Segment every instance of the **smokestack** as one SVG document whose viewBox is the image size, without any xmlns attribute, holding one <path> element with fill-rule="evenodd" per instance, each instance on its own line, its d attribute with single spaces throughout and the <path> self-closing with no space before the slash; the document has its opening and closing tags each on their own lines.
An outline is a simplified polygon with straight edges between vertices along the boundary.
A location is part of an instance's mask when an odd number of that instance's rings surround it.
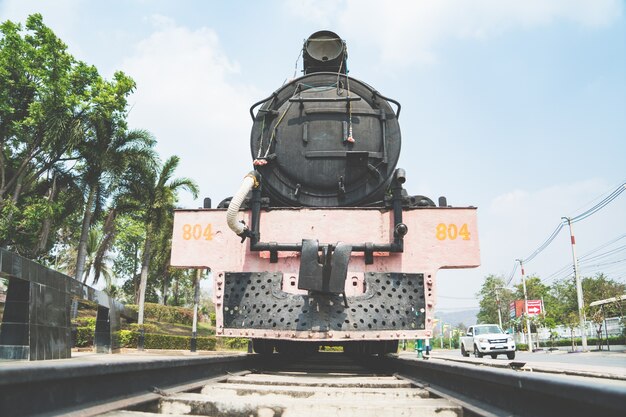
<svg viewBox="0 0 626 417">
<path fill-rule="evenodd" d="M 303 48 L 304 73 L 309 74 L 319 72 L 330 72 L 347 74 L 346 68 L 347 52 L 345 42 L 336 33 L 329 31 L 318 31 L 310 36 L 305 42 Z"/>
</svg>

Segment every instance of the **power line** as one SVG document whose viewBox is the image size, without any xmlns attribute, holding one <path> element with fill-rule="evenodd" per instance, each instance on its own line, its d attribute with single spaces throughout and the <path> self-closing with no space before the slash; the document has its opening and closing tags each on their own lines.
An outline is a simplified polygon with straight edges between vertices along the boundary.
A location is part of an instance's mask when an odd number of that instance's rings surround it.
<svg viewBox="0 0 626 417">
<path fill-rule="evenodd" d="M 577 212 L 599 200 L 600 200 L 613 193 L 616 189 L 622 185 L 625 181 L 620 182 L 622 183 L 616 183 L 616 184 L 609 187 L 601 194 L 595 197 L 581 205 L 575 208 L 572 212 Z M 571 215 L 568 217 L 572 217 Z"/>
<path fill-rule="evenodd" d="M 579 264 L 583 264 L 613 255 L 626 249 L 626 245 L 624 245 L 619 247 L 592 257 L 582 260 L 579 257 Z"/>
<path fill-rule="evenodd" d="M 513 279 L 518 267 L 518 263 L 516 262 L 515 261 L 513 268 L 510 273 L 508 277 L 506 282 L 505 287 L 508 287 Z"/>
<path fill-rule="evenodd" d="M 583 220 L 599 211 L 619 196 L 626 188 L 626 182 L 623 183 L 604 199 L 599 203 L 590 209 L 570 219 L 571 222 L 574 223 Z"/>
<path fill-rule="evenodd" d="M 582 256 L 580 259 L 582 259 L 599 250 L 611 245 L 612 244 L 626 237 L 626 234 L 622 234 L 622 235 L 615 238 L 603 244 L 589 252 Z"/>
<path fill-rule="evenodd" d="M 619 260 L 613 261 L 609 261 L 592 265 L 589 265 L 586 267 L 591 268 L 600 267 L 608 265 L 618 264 L 621 263 L 626 262 L 626 259 L 621 259 Z"/>
<path fill-rule="evenodd" d="M 610 192 L 608 196 L 591 208 L 576 216 L 569 218 L 569 223 L 573 223 L 581 221 L 587 218 L 601 210 L 614 200 L 623 192 L 626 190 L 626 182 L 622 182 L 617 188 Z M 545 241 L 527 257 L 521 260 L 521 262 L 526 263 L 530 262 L 550 245 L 558 235 L 563 228 L 565 224 L 562 220 Z M 513 269 L 507 280 L 506 286 L 509 286 L 513 279 L 517 266 L 517 260 Z"/>
<path fill-rule="evenodd" d="M 551 244 L 554 239 L 558 236 L 559 232 L 563 229 L 564 223 L 560 222 L 555 229 L 545 242 L 530 255 L 523 259 L 523 263 L 527 263 L 531 261 Z"/>
<path fill-rule="evenodd" d="M 599 259 L 620 252 L 626 248 L 626 245 L 618 247 L 591 257 L 590 256 L 626 237 L 626 233 L 621 235 L 602 244 L 578 258 L 580 265 L 584 265 L 587 269 L 587 263 L 593 260 Z M 558 270 L 541 280 L 545 282 L 550 281 L 556 278 L 565 278 L 568 276 L 563 274 L 567 272 L 572 273 L 572 264 L 568 263 Z"/>
</svg>

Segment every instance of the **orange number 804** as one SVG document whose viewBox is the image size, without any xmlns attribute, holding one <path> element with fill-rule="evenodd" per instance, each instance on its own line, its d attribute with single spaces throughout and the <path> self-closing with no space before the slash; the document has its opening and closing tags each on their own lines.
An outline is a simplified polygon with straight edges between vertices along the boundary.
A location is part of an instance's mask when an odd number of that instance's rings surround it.
<svg viewBox="0 0 626 417">
<path fill-rule="evenodd" d="M 462 240 L 470 240 L 470 235 L 467 224 L 465 222 L 460 228 L 455 224 L 449 224 L 439 223 L 436 228 L 436 238 L 439 240 L 445 240 L 447 239 L 452 240 L 456 240 L 460 235 L 462 238 Z"/>
<path fill-rule="evenodd" d="M 212 240 L 212 226 L 209 222 L 204 228 L 202 224 L 193 224 L 195 225 L 187 224 L 183 224 L 183 240 L 199 240 L 203 238 L 206 240 Z"/>
</svg>

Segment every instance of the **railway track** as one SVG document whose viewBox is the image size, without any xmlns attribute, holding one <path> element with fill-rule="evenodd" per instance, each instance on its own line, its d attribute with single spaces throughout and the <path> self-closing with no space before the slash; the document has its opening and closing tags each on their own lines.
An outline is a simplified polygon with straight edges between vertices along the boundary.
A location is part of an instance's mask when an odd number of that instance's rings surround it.
<svg viewBox="0 0 626 417">
<path fill-rule="evenodd" d="M 288 364 L 272 361 L 261 369 L 236 375 L 228 375 L 221 379 L 209 381 L 194 392 L 175 393 L 163 392 L 159 401 L 142 407 L 144 411 L 117 411 L 106 413 L 101 417 L 155 417 L 160 414 L 179 415 L 227 416 L 284 417 L 294 416 L 303 417 L 315 416 L 370 417 L 390 415 L 399 416 L 463 416 L 462 406 L 450 400 L 435 396 L 428 390 L 406 379 L 394 375 L 370 362 L 368 366 L 343 354 L 327 353 L 312 356 L 304 360 L 293 361 Z"/>
<path fill-rule="evenodd" d="M 403 357 L 353 357 L 340 353 L 320 353 L 304 358 L 289 358 L 284 355 L 228 355 L 224 356 L 148 360 L 114 363 L 87 365 L 64 360 L 63 365 L 39 364 L 13 374 L 5 369 L 0 373 L 0 416 L 43 415 L 122 417 L 155 417 L 160 414 L 185 415 L 277 417 L 300 416 L 430 416 L 531 416 L 582 415 L 623 416 L 626 409 L 626 381 L 516 371 L 514 366 L 509 369 L 496 368 L 433 359 L 426 361 Z M 13 383 L 7 383 L 7 376 L 15 376 Z"/>
</svg>

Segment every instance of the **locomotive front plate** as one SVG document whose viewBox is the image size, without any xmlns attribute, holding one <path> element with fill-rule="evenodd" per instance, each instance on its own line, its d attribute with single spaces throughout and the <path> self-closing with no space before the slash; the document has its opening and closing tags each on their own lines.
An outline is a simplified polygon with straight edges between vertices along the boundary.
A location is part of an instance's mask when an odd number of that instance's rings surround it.
<svg viewBox="0 0 626 417">
<path fill-rule="evenodd" d="M 421 330 L 425 329 L 425 299 L 423 274 L 383 273 L 370 272 L 365 274 L 366 291 L 363 295 L 347 298 L 347 307 L 342 296 L 335 294 L 321 294 L 299 295 L 287 293 L 282 290 L 283 274 L 270 272 L 256 273 L 231 273 L 226 273 L 224 297 L 224 329 L 261 329 L 277 331 L 348 332 L 370 331 Z"/>
</svg>

